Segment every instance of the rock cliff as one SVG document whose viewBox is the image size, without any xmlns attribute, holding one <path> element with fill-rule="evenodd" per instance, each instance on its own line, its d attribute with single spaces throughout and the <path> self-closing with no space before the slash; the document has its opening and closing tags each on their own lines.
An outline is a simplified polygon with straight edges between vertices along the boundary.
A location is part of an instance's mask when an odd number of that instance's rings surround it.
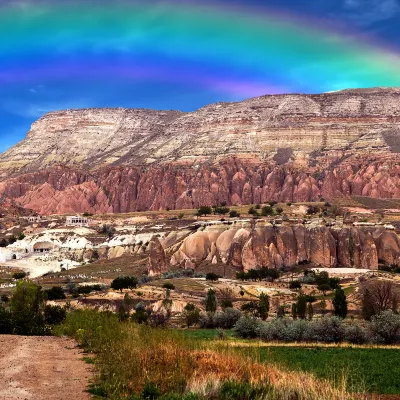
<svg viewBox="0 0 400 400">
<path fill-rule="evenodd" d="M 260 203 L 269 200 L 292 201 L 309 201 L 322 196 L 327 199 L 355 195 L 388 198 L 400 197 L 400 89 L 392 88 L 361 89 L 314 95 L 281 95 L 265 96 L 236 103 L 221 103 L 210 105 L 191 113 L 134 109 L 93 109 L 58 111 L 47 114 L 34 123 L 25 140 L 0 155 L 0 194 L 42 214 L 85 211 L 94 212 L 120 212 L 167 208 L 188 208 L 225 202 L 229 204 Z"/>
</svg>

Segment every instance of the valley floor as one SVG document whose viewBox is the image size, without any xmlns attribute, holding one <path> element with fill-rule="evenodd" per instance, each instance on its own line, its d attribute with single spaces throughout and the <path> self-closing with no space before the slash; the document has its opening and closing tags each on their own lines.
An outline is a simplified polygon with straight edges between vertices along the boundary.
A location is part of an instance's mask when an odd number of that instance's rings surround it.
<svg viewBox="0 0 400 400">
<path fill-rule="evenodd" d="M 31 337 L 4 335 L 0 335 L 0 400 L 65 400 L 69 399 L 80 400 L 87 400 L 91 397 L 86 391 L 91 373 L 89 366 L 82 359 L 81 351 L 77 349 L 76 343 L 71 339 L 56 337 Z"/>
</svg>

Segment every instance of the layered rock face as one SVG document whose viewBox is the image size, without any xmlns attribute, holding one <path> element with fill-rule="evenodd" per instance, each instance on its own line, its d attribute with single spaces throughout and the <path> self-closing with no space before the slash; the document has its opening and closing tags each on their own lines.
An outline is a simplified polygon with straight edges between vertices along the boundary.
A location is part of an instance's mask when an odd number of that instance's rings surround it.
<svg viewBox="0 0 400 400">
<path fill-rule="evenodd" d="M 193 113 L 166 111 L 115 109 L 95 109 L 60 111 L 47 114 L 33 124 L 27 138 L 0 156 L 0 194 L 17 201 L 24 206 L 44 214 L 86 211 L 93 212 L 123 212 L 148 210 L 189 208 L 220 203 L 235 204 L 259 203 L 270 200 L 289 201 L 309 201 L 322 196 L 327 199 L 355 195 L 388 198 L 400 197 L 400 89 L 353 90 L 317 95 L 282 95 L 266 96 L 237 103 L 221 103 L 207 106 Z"/>
<path fill-rule="evenodd" d="M 247 270 L 265 267 L 280 269 L 284 267 L 290 267 L 305 262 L 324 267 L 336 267 L 361 268 L 374 270 L 378 269 L 378 259 L 387 264 L 396 265 L 400 263 L 400 240 L 394 232 L 378 229 L 346 228 L 331 228 L 318 226 L 310 227 L 299 225 L 274 226 L 263 221 L 252 226 L 247 223 L 233 225 L 228 228 L 223 225 L 212 225 L 185 238 L 177 250 L 164 248 L 172 253 L 170 262 L 172 266 L 183 266 L 187 268 L 194 268 L 202 262 L 207 261 L 211 263 L 223 263 L 235 266 L 239 270 Z"/>
</svg>

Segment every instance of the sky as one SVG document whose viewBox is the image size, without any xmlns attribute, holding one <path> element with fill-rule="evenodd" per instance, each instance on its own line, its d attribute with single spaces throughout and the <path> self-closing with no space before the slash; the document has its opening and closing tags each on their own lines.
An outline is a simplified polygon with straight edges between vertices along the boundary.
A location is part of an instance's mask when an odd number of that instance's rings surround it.
<svg viewBox="0 0 400 400">
<path fill-rule="evenodd" d="M 210 103 L 222 101 L 237 101 L 260 95 L 280 93 L 318 93 L 356 87 L 400 86 L 400 0 L 128 0 L 0 0 L 0 153 L 24 138 L 32 123 L 46 112 L 63 109 L 101 107 L 132 107 L 192 111 Z"/>
</svg>

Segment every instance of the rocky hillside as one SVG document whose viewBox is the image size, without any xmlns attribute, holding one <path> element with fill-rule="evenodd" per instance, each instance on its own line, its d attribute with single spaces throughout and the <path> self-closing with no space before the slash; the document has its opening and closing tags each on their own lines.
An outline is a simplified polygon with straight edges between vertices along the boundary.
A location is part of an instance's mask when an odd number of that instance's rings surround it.
<svg viewBox="0 0 400 400">
<path fill-rule="evenodd" d="M 93 109 L 60 111 L 47 114 L 34 123 L 24 140 L 0 156 L 0 194 L 15 200 L 24 206 L 45 214 L 83 211 L 96 212 L 123 212 L 139 210 L 170 208 L 188 208 L 225 202 L 229 204 L 259 203 L 269 200 L 292 201 L 309 201 L 322 196 L 328 199 L 344 196 L 357 195 L 386 198 L 400 197 L 400 88 L 377 88 L 364 90 L 352 90 L 316 95 L 281 95 L 265 96 L 236 103 L 221 103 L 210 105 L 192 113 L 135 109 Z"/>
</svg>

